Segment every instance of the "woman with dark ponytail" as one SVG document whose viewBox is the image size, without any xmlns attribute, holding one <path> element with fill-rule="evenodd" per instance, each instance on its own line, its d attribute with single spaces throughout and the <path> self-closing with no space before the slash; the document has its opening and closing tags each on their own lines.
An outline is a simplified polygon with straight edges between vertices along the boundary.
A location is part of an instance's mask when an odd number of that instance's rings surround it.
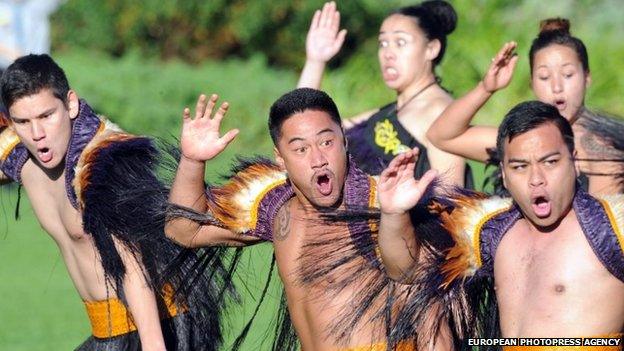
<svg viewBox="0 0 624 351">
<path fill-rule="evenodd" d="M 420 148 L 420 156 L 415 172 L 417 178 L 432 167 L 446 173 L 449 180 L 459 185 L 472 185 L 472 181 L 463 158 L 442 151 L 431 144 L 425 134 L 431 124 L 452 101 L 452 97 L 440 85 L 440 79 L 436 76 L 435 68 L 443 59 L 447 43 L 447 36 L 454 31 L 457 21 L 457 16 L 452 6 L 445 1 L 433 0 L 395 10 L 386 17 L 380 28 L 378 56 L 383 79 L 386 85 L 397 93 L 397 100 L 383 107 L 362 113 L 344 122 L 350 155 L 359 167 L 369 174 L 378 175 L 397 154 L 416 147 Z M 340 49 L 346 34 L 345 30 L 339 31 L 340 16 L 333 1 L 315 13 L 306 41 L 306 63 L 297 86 L 319 89 L 325 65 Z"/>
<path fill-rule="evenodd" d="M 585 93 L 591 82 L 589 60 L 587 50 L 583 42 L 570 34 L 570 22 L 566 19 L 552 18 L 541 21 L 539 35 L 534 39 L 529 52 L 529 59 L 531 71 L 531 87 L 537 99 L 557 107 L 559 113 L 571 123 L 574 131 L 577 154 L 576 161 L 581 174 L 580 179 L 585 187 L 594 195 L 620 193 L 623 189 L 622 183 L 624 155 L 624 124 L 620 121 L 594 113 L 585 108 Z M 431 127 L 427 135 L 436 146 L 445 151 L 484 162 L 490 162 L 497 165 L 501 159 L 487 150 L 493 150 L 496 141 L 497 127 L 470 126 L 470 122 L 479 109 L 489 100 L 493 93 L 507 86 L 511 80 L 517 59 L 514 52 L 516 44 L 511 42 L 504 45 L 492 62 L 483 80 L 469 93 L 452 104 Z M 493 180 L 497 193 L 504 194 L 500 180 L 495 176 Z"/>
</svg>

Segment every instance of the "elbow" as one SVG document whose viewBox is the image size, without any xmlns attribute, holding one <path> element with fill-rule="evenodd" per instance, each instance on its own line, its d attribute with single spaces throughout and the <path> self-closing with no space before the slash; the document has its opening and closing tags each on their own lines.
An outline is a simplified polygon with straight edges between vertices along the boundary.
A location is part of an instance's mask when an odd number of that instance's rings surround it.
<svg viewBox="0 0 624 351">
<path fill-rule="evenodd" d="M 443 141 L 438 132 L 437 131 L 437 126 L 434 124 L 426 133 L 426 137 L 428 141 L 436 147 L 442 150 L 444 149 Z"/>
<path fill-rule="evenodd" d="M 409 269 L 402 269 L 398 267 L 393 267 L 390 265 L 385 265 L 386 269 L 386 273 L 389 278 L 396 282 L 403 284 L 410 284 L 414 281 L 413 273 L 413 267 Z"/>
<path fill-rule="evenodd" d="M 167 238 L 182 246 L 189 248 L 195 248 L 197 247 L 192 239 L 192 235 L 186 234 L 192 232 L 187 228 L 180 228 L 182 227 L 181 223 L 177 220 L 169 220 L 165 225 L 165 234 Z"/>
</svg>

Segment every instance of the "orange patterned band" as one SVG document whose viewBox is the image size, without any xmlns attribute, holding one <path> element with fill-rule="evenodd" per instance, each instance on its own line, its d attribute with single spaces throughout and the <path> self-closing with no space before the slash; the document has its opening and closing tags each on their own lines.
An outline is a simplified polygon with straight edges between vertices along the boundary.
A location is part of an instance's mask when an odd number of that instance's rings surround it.
<svg viewBox="0 0 624 351">
<path fill-rule="evenodd" d="M 116 298 L 99 301 L 84 301 L 87 312 L 92 328 L 92 335 L 98 338 L 109 338 L 129 333 L 137 330 L 130 313 L 127 309 L 122 301 Z M 163 298 L 168 310 L 168 317 L 172 317 L 178 315 L 178 309 L 173 300 L 173 292 L 170 286 L 166 285 L 163 289 L 164 294 Z"/>
</svg>

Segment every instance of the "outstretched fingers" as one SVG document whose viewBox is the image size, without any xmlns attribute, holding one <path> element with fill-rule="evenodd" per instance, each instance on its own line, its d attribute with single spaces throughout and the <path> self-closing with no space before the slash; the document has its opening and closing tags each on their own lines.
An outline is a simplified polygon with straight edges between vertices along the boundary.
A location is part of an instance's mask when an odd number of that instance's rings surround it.
<svg viewBox="0 0 624 351">
<path fill-rule="evenodd" d="M 217 125 L 219 125 L 221 121 L 227 112 L 227 111 L 229 107 L 229 103 L 227 102 L 223 102 L 215 114 L 213 120 Z"/>
<path fill-rule="evenodd" d="M 223 147 L 225 147 L 232 142 L 239 133 L 239 131 L 238 129 L 234 129 L 229 131 L 222 136 L 219 141 L 222 143 Z"/>
</svg>

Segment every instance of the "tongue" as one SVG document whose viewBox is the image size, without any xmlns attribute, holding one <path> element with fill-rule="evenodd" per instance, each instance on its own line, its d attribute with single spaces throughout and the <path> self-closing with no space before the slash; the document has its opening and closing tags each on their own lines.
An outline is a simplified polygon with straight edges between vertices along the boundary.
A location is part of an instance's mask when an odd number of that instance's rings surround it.
<svg viewBox="0 0 624 351">
<path fill-rule="evenodd" d="M 325 196 L 330 195 L 332 191 L 331 183 L 329 179 L 325 178 L 321 178 L 317 183 L 317 187 L 320 193 Z"/>
<path fill-rule="evenodd" d="M 52 154 L 51 150 L 47 149 L 46 151 L 38 151 L 38 156 L 40 161 L 44 163 L 51 161 L 53 155 Z"/>
<path fill-rule="evenodd" d="M 532 204 L 533 210 L 535 214 L 539 217 L 546 217 L 550 215 L 551 207 L 551 206 L 550 202 L 546 201 L 541 201 Z"/>
</svg>

